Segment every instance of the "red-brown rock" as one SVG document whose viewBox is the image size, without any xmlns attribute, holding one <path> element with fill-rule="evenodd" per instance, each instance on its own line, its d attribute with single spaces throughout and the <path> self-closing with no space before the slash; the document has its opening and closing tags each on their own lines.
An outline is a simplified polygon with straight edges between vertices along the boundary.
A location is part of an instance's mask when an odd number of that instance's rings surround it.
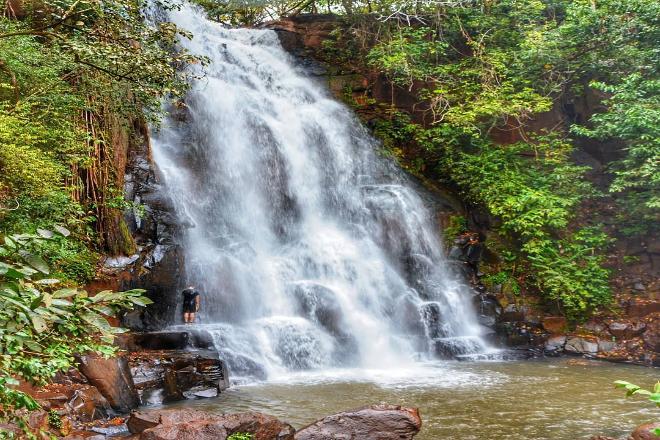
<svg viewBox="0 0 660 440">
<path fill-rule="evenodd" d="M 201 421 L 193 423 L 183 423 L 171 425 L 160 425 L 146 430 L 139 436 L 140 440 L 225 440 L 229 434 L 222 424 L 214 421 Z"/>
<path fill-rule="evenodd" d="M 655 435 L 652 431 L 654 429 L 660 428 L 660 421 L 655 423 L 651 423 L 642 425 L 636 428 L 632 433 L 630 437 L 631 440 L 657 440 L 659 437 Z"/>
<path fill-rule="evenodd" d="M 420 431 L 422 423 L 418 409 L 391 405 L 375 405 L 355 410 L 340 413 L 326 417 L 298 431 L 295 436 L 295 440 L 317 440 L 340 439 L 363 440 L 410 440 Z"/>
<path fill-rule="evenodd" d="M 177 439 L 211 440 L 222 439 L 229 435 L 239 432 L 254 434 L 256 440 L 293 440 L 295 430 L 289 425 L 278 420 L 271 416 L 253 412 L 233 414 L 213 414 L 202 411 L 186 409 L 171 409 L 167 410 L 135 411 L 131 414 L 127 424 L 131 433 L 141 433 L 140 439 L 144 440 Z"/>
<path fill-rule="evenodd" d="M 549 316 L 542 319 L 542 325 L 544 329 L 548 332 L 552 334 L 561 334 L 565 332 L 567 328 L 567 322 L 565 317 L 555 316 Z"/>
<path fill-rule="evenodd" d="M 102 434 L 90 431 L 73 431 L 61 440 L 105 440 L 106 437 Z"/>
<path fill-rule="evenodd" d="M 655 300 L 641 299 L 637 298 L 632 300 L 628 303 L 627 310 L 627 315 L 631 317 L 644 317 L 653 313 L 660 312 L 660 301 Z"/>
<path fill-rule="evenodd" d="M 660 314 L 655 314 L 652 318 L 648 320 L 646 330 L 643 334 L 643 340 L 646 347 L 650 350 L 656 353 L 660 353 Z"/>
<path fill-rule="evenodd" d="M 610 333 L 618 339 L 628 339 L 633 338 L 640 335 L 644 331 L 646 326 L 643 322 L 639 321 L 617 321 L 609 324 L 608 328 Z"/>
</svg>

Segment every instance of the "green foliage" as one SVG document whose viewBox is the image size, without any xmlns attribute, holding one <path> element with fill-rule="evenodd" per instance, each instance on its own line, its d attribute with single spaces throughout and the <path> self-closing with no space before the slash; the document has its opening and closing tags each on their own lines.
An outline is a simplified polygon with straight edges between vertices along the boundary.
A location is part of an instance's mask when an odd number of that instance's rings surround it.
<svg viewBox="0 0 660 440">
<path fill-rule="evenodd" d="M 557 302 L 569 318 L 577 319 L 586 315 L 597 307 L 609 304 L 611 300 L 609 284 L 609 271 L 602 266 L 605 258 L 600 251 L 608 246 L 611 239 L 597 227 L 579 229 L 567 238 L 558 240 L 542 239 L 532 239 L 522 247 L 530 264 L 532 279 L 541 292 L 548 298 Z"/>
<path fill-rule="evenodd" d="M 45 384 L 56 372 L 68 370 L 74 363 L 74 354 L 92 352 L 110 355 L 117 349 L 112 345 L 115 334 L 123 332 L 120 328 L 111 327 L 106 318 L 115 316 L 118 312 L 149 304 L 150 300 L 142 296 L 143 291 L 137 290 L 118 292 L 105 291 L 90 297 L 85 291 L 75 287 L 62 287 L 59 280 L 52 277 L 49 266 L 37 252 L 44 243 L 71 234 L 66 228 L 57 226 L 53 230 L 39 229 L 37 234 L 18 234 L 5 237 L 4 243 L 0 248 L 0 402 L 2 409 L 0 416 L 4 421 L 13 421 L 24 427 L 24 423 L 15 412 L 23 408 L 32 410 L 39 406 L 28 396 L 10 387 L 16 384 L 15 376 L 36 384 Z"/>
<path fill-rule="evenodd" d="M 39 228 L 45 229 L 54 224 L 65 225 L 72 233 L 70 237 L 57 236 L 40 244 L 39 252 L 48 262 L 56 273 L 64 282 L 85 283 L 90 281 L 94 276 L 98 257 L 97 253 L 90 248 L 95 236 L 91 224 L 94 218 L 88 215 L 80 204 L 73 202 L 68 194 L 60 190 L 41 197 L 30 197 L 26 195 L 21 195 L 15 199 L 18 209 L 0 212 L 0 226 L 5 234 L 12 234 L 21 231 L 36 233 Z"/>
<path fill-rule="evenodd" d="M 504 294 L 508 294 L 519 295 L 521 292 L 521 288 L 517 280 L 513 277 L 509 271 L 505 270 L 501 270 L 501 271 L 488 275 L 482 278 L 482 282 L 483 282 L 485 286 L 491 289 L 497 286 L 501 286 L 501 289 Z"/>
<path fill-rule="evenodd" d="M 449 219 L 448 226 L 444 230 L 444 237 L 446 241 L 450 242 L 454 240 L 458 236 L 463 233 L 468 231 L 468 224 L 467 220 L 464 216 L 460 215 L 452 215 Z"/>
<path fill-rule="evenodd" d="M 61 429 L 63 425 L 61 417 L 57 412 L 56 410 L 50 410 L 48 413 L 48 423 L 50 427 L 57 429 Z"/>
<path fill-rule="evenodd" d="M 615 176 L 609 190 L 614 193 L 623 193 L 623 207 L 634 221 L 627 225 L 628 229 L 637 225 L 639 230 L 630 232 L 649 233 L 657 229 L 657 221 L 660 214 L 660 79 L 644 78 L 641 73 L 633 73 L 622 79 L 620 83 L 612 85 L 601 82 L 592 83 L 592 87 L 611 95 L 604 101 L 607 111 L 595 114 L 591 119 L 592 128 L 577 126 L 572 127 L 575 133 L 595 138 L 602 141 L 615 139 L 625 143 L 626 154 L 623 158 L 612 165 Z"/>
<path fill-rule="evenodd" d="M 638 395 L 646 396 L 650 402 L 654 403 L 658 407 L 660 407 L 660 382 L 656 383 L 652 391 L 650 390 L 644 389 L 637 385 L 622 380 L 618 380 L 614 382 L 616 388 L 620 388 L 625 389 L 626 393 L 626 397 Z M 660 428 L 655 428 L 651 431 L 657 436 L 660 436 Z"/>
<path fill-rule="evenodd" d="M 238 433 L 234 433 L 227 437 L 227 440 L 254 440 L 255 436 L 254 434 L 237 432 Z"/>
</svg>

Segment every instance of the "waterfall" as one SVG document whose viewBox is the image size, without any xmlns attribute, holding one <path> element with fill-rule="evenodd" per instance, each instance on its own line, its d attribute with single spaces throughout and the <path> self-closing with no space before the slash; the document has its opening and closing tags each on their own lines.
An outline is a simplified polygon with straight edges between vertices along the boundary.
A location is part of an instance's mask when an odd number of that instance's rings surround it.
<svg viewBox="0 0 660 440">
<path fill-rule="evenodd" d="M 211 63 L 202 70 L 185 99 L 186 109 L 174 109 L 153 136 L 153 156 L 185 231 L 184 243 L 187 278 L 182 283 L 195 285 L 202 294 L 201 325 L 211 332 L 233 375 L 265 377 L 274 372 L 326 368 L 336 366 L 379 367 L 401 365 L 419 358 L 448 357 L 482 352 L 488 348 L 481 338 L 468 287 L 452 276 L 444 259 L 437 226 L 407 177 L 390 162 L 377 154 L 378 145 L 347 107 L 335 101 L 323 87 L 310 78 L 280 46 L 276 33 L 270 30 L 228 29 L 207 20 L 198 9 L 185 4 L 181 10 L 169 12 L 169 19 L 195 36 L 181 42 L 190 52 L 207 56 Z"/>
</svg>

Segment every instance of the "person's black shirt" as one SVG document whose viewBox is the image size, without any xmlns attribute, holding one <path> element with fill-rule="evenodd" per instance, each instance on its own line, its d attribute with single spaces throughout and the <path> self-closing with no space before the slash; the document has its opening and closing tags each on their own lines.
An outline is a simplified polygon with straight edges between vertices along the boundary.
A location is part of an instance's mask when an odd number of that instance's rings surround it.
<svg viewBox="0 0 660 440">
<path fill-rule="evenodd" d="M 196 298 L 199 296 L 199 292 L 193 289 L 187 289 L 183 290 L 183 300 L 184 308 L 194 308 Z"/>
</svg>

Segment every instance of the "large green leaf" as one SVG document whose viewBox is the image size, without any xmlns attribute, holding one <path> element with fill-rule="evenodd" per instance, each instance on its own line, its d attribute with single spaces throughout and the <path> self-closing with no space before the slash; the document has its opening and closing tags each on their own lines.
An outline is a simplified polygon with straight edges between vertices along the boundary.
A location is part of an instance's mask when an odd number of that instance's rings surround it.
<svg viewBox="0 0 660 440">
<path fill-rule="evenodd" d="M 38 234 L 43 237 L 47 239 L 50 239 L 54 237 L 54 233 L 52 231 L 38 228 L 37 231 Z"/>
<path fill-rule="evenodd" d="M 65 237 L 68 237 L 71 233 L 67 228 L 57 225 L 56 225 L 52 228 L 60 234 Z"/>
<path fill-rule="evenodd" d="M 68 298 L 74 296 L 78 293 L 78 289 L 76 288 L 63 288 L 65 289 L 60 289 L 54 292 L 52 296 L 54 297 L 52 298 Z"/>
<path fill-rule="evenodd" d="M 46 274 L 50 274 L 50 269 L 48 265 L 40 256 L 32 254 L 27 254 L 23 256 L 23 257 L 26 262 L 33 268 L 40 272 Z"/>
<path fill-rule="evenodd" d="M 44 318 L 37 314 L 32 314 L 31 313 L 30 318 L 34 327 L 37 333 L 41 333 L 49 328 Z"/>
</svg>

